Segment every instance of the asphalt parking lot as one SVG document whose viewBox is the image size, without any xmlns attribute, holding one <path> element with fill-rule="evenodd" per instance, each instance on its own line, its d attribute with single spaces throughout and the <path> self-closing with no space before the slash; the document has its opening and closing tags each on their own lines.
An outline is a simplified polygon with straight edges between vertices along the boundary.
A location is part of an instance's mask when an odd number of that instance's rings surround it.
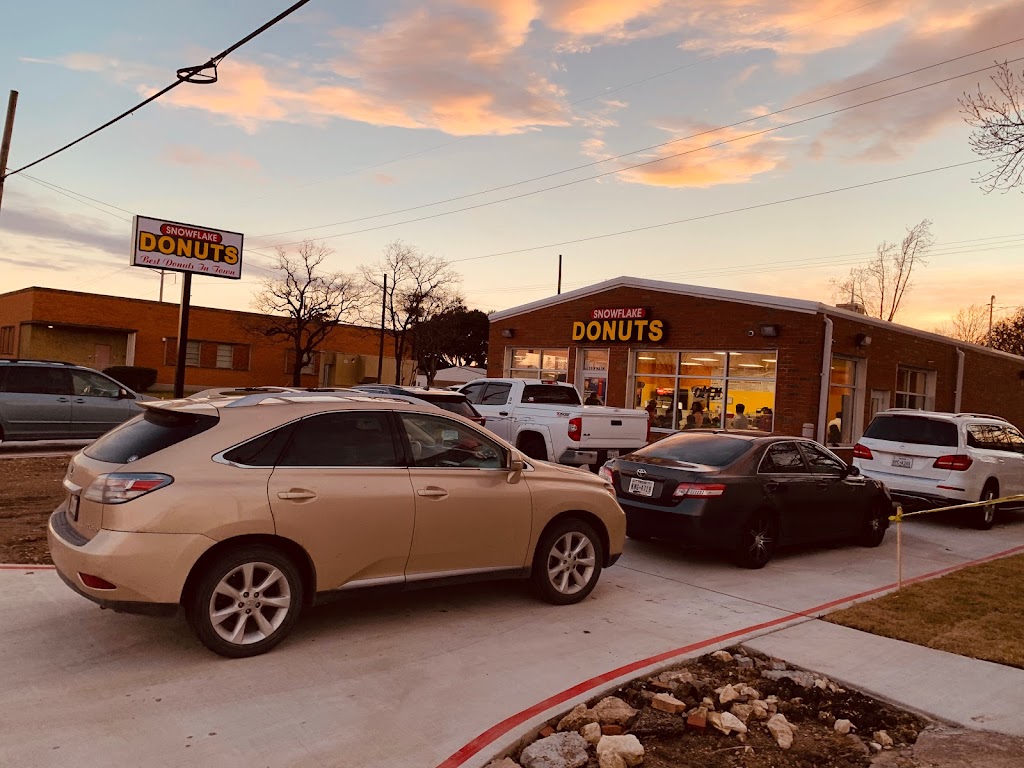
<svg viewBox="0 0 1024 768">
<path fill-rule="evenodd" d="M 619 564 L 606 572 L 590 600 L 564 609 L 537 602 L 517 583 L 476 585 L 382 597 L 357 597 L 307 612 L 293 636 L 269 655 L 232 661 L 211 655 L 194 640 L 181 620 L 160 620 L 104 612 L 72 593 L 48 570 L 0 569 L 0 646 L 5 650 L 0 671 L 0 765 L 20 766 L 352 766 L 367 768 L 481 766 L 508 735 L 476 741 L 479 752 L 463 751 L 459 760 L 446 759 L 495 724 L 587 679 L 641 659 L 770 622 L 891 583 L 895 577 L 895 537 L 891 533 L 876 551 L 850 546 L 782 553 L 763 571 L 744 571 L 713 557 L 664 545 L 630 542 Z M 1024 545 L 1024 513 L 1007 516 L 989 533 L 923 518 L 904 527 L 905 576 L 928 573 Z"/>
</svg>

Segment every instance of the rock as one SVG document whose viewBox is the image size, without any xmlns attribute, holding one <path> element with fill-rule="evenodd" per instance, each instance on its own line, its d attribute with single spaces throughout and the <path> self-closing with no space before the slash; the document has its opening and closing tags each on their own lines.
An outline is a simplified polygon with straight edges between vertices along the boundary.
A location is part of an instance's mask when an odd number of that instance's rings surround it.
<svg viewBox="0 0 1024 768">
<path fill-rule="evenodd" d="M 707 713 L 706 720 L 707 724 L 728 735 L 728 729 L 723 725 L 721 713 L 712 711 Z"/>
<path fill-rule="evenodd" d="M 735 654 L 733 657 L 739 667 L 745 669 L 754 669 L 754 660 L 741 654 Z"/>
<path fill-rule="evenodd" d="M 882 752 L 882 745 L 874 741 L 869 742 L 869 746 L 873 751 L 878 752 Z"/>
<path fill-rule="evenodd" d="M 600 768 L 613 768 L 618 765 L 622 765 L 631 768 L 643 762 L 644 754 L 644 748 L 635 735 L 624 735 L 622 736 L 603 736 L 597 746 L 597 755 L 599 760 Z"/>
<path fill-rule="evenodd" d="M 702 701 L 702 706 L 710 710 L 714 710 L 715 706 L 714 701 L 708 697 L 704 697 Z"/>
<path fill-rule="evenodd" d="M 774 659 L 770 661 L 770 669 L 777 671 L 786 671 L 787 667 L 786 663 L 782 661 Z"/>
<path fill-rule="evenodd" d="M 891 747 L 894 745 L 894 741 L 885 730 L 874 731 L 873 737 L 874 741 L 885 747 Z"/>
<path fill-rule="evenodd" d="M 847 719 L 837 719 L 834 724 L 834 729 L 838 734 L 847 735 L 852 731 L 854 727 L 851 721 Z"/>
<path fill-rule="evenodd" d="M 686 704 L 668 693 L 660 693 L 655 695 L 651 702 L 652 708 L 671 714 L 677 714 L 686 711 Z"/>
<path fill-rule="evenodd" d="M 621 699 L 613 696 L 609 696 L 603 699 L 593 707 L 593 712 L 601 724 L 626 725 L 639 713 Z"/>
<path fill-rule="evenodd" d="M 753 714 L 754 708 L 751 704 L 737 703 L 731 707 L 730 712 L 745 724 L 749 721 Z"/>
<path fill-rule="evenodd" d="M 767 720 L 771 714 L 768 703 L 762 700 L 755 700 L 750 702 L 750 705 L 752 709 L 752 716 L 757 720 Z"/>
<path fill-rule="evenodd" d="M 815 685 L 815 677 L 810 673 L 805 671 L 795 670 L 766 670 L 761 673 L 762 678 L 777 681 L 783 679 L 789 679 L 804 688 L 813 688 Z"/>
<path fill-rule="evenodd" d="M 668 682 L 660 680 L 652 680 L 649 685 L 654 690 L 662 692 L 674 692 L 675 686 Z"/>
<path fill-rule="evenodd" d="M 589 759 L 587 748 L 588 744 L 579 733 L 558 733 L 539 740 L 528 746 L 522 751 L 519 760 L 522 768 L 580 768 L 586 765 Z"/>
<path fill-rule="evenodd" d="M 560 720 L 557 726 L 557 731 L 578 731 L 585 725 L 598 722 L 598 716 L 584 704 L 579 704 Z"/>
<path fill-rule="evenodd" d="M 741 700 L 741 695 L 737 689 L 732 685 L 727 685 L 722 688 L 717 690 L 716 693 L 719 693 L 719 700 L 721 704 L 729 704 L 729 703 Z"/>
<path fill-rule="evenodd" d="M 870 748 L 863 742 L 861 738 L 852 733 L 847 735 L 847 739 L 853 748 L 863 755 L 870 755 Z"/>
<path fill-rule="evenodd" d="M 601 731 L 602 735 L 610 735 L 608 736 L 622 735 L 624 731 L 623 727 L 619 725 L 607 724 L 601 726 Z"/>
<path fill-rule="evenodd" d="M 592 745 L 596 745 L 600 740 L 602 736 L 602 731 L 601 726 L 597 723 L 589 723 L 580 728 L 580 733 L 583 738 Z"/>
<path fill-rule="evenodd" d="M 776 741 L 779 747 L 783 749 L 788 749 L 792 746 L 794 734 L 792 726 L 782 714 L 774 714 L 767 722 L 768 729 Z"/>
<path fill-rule="evenodd" d="M 828 686 L 828 681 L 821 679 L 814 679 L 814 687 L 823 690 L 827 690 Z"/>
<path fill-rule="evenodd" d="M 520 765 L 510 758 L 506 757 L 499 760 L 492 761 L 484 768 L 520 768 Z"/>
<path fill-rule="evenodd" d="M 721 721 L 723 726 L 730 730 L 726 732 L 727 736 L 730 731 L 742 734 L 747 734 L 747 727 L 737 716 L 730 712 L 721 713 Z"/>
<path fill-rule="evenodd" d="M 692 684 L 694 681 L 693 674 L 688 670 L 677 670 L 677 671 L 666 673 L 658 677 L 670 683 L 683 683 Z"/>
<path fill-rule="evenodd" d="M 540 738 L 545 738 L 555 733 L 555 729 L 550 726 L 546 726 L 540 730 L 539 735 Z"/>
<path fill-rule="evenodd" d="M 742 699 L 746 701 L 760 699 L 761 695 L 759 691 L 747 685 L 740 685 L 737 689 Z"/>
<path fill-rule="evenodd" d="M 711 654 L 711 658 L 715 659 L 716 661 L 725 662 L 725 663 L 733 661 L 733 655 L 724 650 L 720 650 Z"/>
<path fill-rule="evenodd" d="M 697 707 L 688 714 L 686 722 L 688 727 L 702 729 L 706 728 L 709 714 L 707 708 L 703 707 Z"/>
</svg>

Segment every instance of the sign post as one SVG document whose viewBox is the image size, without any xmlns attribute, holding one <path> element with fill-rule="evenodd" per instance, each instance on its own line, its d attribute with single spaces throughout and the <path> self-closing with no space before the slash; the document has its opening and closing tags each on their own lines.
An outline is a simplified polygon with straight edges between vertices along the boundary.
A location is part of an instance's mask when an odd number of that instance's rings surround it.
<svg viewBox="0 0 1024 768">
<path fill-rule="evenodd" d="M 191 280 L 193 274 L 230 279 L 241 279 L 244 234 L 135 215 L 133 222 L 133 238 L 130 265 L 153 269 L 183 272 L 183 279 L 177 342 L 177 352 L 174 382 L 174 396 L 181 399 L 184 395 L 190 309 Z"/>
</svg>

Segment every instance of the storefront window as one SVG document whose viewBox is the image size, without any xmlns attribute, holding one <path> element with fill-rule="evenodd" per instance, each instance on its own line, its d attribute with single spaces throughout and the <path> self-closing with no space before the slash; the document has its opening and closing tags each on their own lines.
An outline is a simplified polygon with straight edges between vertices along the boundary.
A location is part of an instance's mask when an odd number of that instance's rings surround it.
<svg viewBox="0 0 1024 768">
<path fill-rule="evenodd" d="M 652 414 L 652 428 L 664 430 L 675 430 L 699 427 L 716 427 L 733 428 L 734 421 L 739 416 L 738 428 L 772 430 L 774 426 L 775 352 L 769 351 L 732 352 L 711 350 L 679 352 L 641 351 L 634 354 L 634 407 L 643 408 Z"/>
<path fill-rule="evenodd" d="M 511 356 L 511 367 L 508 376 L 516 378 L 538 378 L 547 380 L 566 381 L 568 370 L 568 349 L 513 349 Z"/>
<path fill-rule="evenodd" d="M 925 410 L 932 410 L 934 406 L 934 382 L 935 372 L 909 368 L 900 366 L 897 370 L 896 407 Z"/>
<path fill-rule="evenodd" d="M 607 390 L 609 355 L 609 350 L 584 349 L 579 351 L 578 360 L 580 370 L 576 380 L 585 404 L 598 405 L 607 405 Z"/>
<path fill-rule="evenodd" d="M 833 357 L 831 367 L 825 441 L 828 446 L 851 445 L 860 437 L 861 425 L 856 423 L 855 414 L 859 412 L 857 402 L 860 395 L 858 389 L 860 361 L 853 359 Z"/>
</svg>

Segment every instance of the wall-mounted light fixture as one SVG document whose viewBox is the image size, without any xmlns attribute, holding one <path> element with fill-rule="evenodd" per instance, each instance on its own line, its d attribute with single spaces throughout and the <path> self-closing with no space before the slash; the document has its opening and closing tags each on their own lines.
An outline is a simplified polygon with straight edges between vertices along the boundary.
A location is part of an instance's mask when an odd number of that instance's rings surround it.
<svg viewBox="0 0 1024 768">
<path fill-rule="evenodd" d="M 502 329 L 501 334 L 503 338 L 507 338 L 509 339 L 514 337 L 515 333 L 514 329 L 510 328 Z"/>
<path fill-rule="evenodd" d="M 768 338 L 773 338 L 779 335 L 780 326 L 776 324 L 764 324 L 760 326 L 760 336 Z"/>
<path fill-rule="evenodd" d="M 871 336 L 863 333 L 858 333 L 855 340 L 858 347 L 866 347 L 871 345 L 872 340 Z"/>
</svg>

